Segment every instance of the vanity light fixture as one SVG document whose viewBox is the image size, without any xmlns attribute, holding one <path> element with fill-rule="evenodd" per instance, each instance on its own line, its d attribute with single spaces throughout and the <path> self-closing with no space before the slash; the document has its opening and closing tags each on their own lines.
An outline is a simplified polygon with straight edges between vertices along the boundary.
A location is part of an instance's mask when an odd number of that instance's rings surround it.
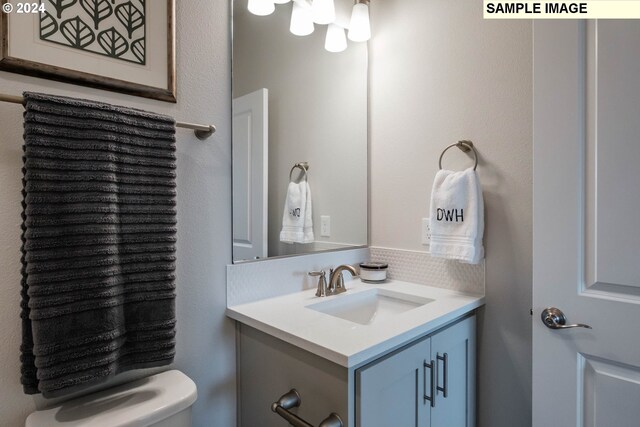
<svg viewBox="0 0 640 427">
<path fill-rule="evenodd" d="M 369 13 L 369 0 L 355 0 L 355 3 L 353 7 L 349 27 L 348 37 L 351 41 L 358 42 L 365 42 L 371 38 L 371 31 Z"/>
<path fill-rule="evenodd" d="M 255 15 L 260 16 L 265 16 L 269 15 L 275 11 L 275 7 L 274 0 L 248 0 L 248 3 L 247 7 L 250 12 Z"/>
<path fill-rule="evenodd" d="M 344 28 L 340 27 L 340 26 L 333 23 L 329 23 L 328 26 L 325 41 L 325 48 L 327 51 L 335 53 L 344 51 L 347 47 L 347 41 Z"/>
<path fill-rule="evenodd" d="M 323 25 L 332 23 L 336 20 L 335 7 L 334 0 L 313 0 L 311 11 L 312 9 L 313 20 L 315 23 Z"/>
<path fill-rule="evenodd" d="M 306 36 L 314 32 L 314 26 L 311 9 L 311 4 L 306 1 L 308 0 L 293 0 L 293 4 L 290 25 L 290 32 L 295 35 L 300 36 Z"/>
<path fill-rule="evenodd" d="M 253 15 L 264 16 L 269 15 L 275 11 L 275 4 L 284 4 L 293 1 L 289 31 L 296 36 L 306 36 L 312 34 L 315 28 L 314 23 L 327 25 L 327 29 L 324 46 L 327 51 L 336 53 L 344 51 L 347 47 L 347 38 L 343 24 L 336 23 L 336 14 L 334 0 L 248 0 L 248 9 Z M 369 0 L 355 0 L 349 24 L 348 37 L 351 41 L 360 42 L 369 40 L 371 36 L 369 13 Z"/>
</svg>

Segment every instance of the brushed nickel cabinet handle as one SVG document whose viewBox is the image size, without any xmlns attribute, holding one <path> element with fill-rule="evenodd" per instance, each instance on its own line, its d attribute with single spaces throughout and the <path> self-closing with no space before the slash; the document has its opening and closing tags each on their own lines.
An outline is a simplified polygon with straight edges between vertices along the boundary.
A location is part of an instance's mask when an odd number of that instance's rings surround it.
<svg viewBox="0 0 640 427">
<path fill-rule="evenodd" d="M 434 372 L 433 372 L 435 364 L 432 359 L 428 364 L 425 359 L 423 363 L 423 398 L 425 402 L 429 400 L 431 407 L 435 407 L 435 391 Z M 429 369 L 430 373 L 430 397 L 426 393 L 426 370 Z"/>
<path fill-rule="evenodd" d="M 443 386 L 441 387 L 438 385 L 436 387 L 437 391 L 441 391 L 443 393 L 443 397 L 447 399 L 448 393 L 448 354 L 444 352 L 442 356 L 437 352 L 437 361 L 443 361 Z M 437 372 L 437 380 L 438 378 L 437 385 L 439 381 L 440 374 L 439 363 L 436 370 Z"/>
</svg>

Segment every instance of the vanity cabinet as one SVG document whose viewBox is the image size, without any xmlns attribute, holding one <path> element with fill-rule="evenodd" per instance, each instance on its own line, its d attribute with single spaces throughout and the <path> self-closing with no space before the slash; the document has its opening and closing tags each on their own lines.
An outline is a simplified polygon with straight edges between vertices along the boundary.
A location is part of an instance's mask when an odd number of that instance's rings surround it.
<svg viewBox="0 0 640 427">
<path fill-rule="evenodd" d="M 423 361 L 429 360 L 431 343 L 430 339 L 426 339 L 382 360 L 374 362 L 369 366 L 356 371 L 356 417 L 358 426 L 377 427 L 399 426 L 414 427 L 424 427 L 429 426 L 429 402 L 424 399 L 424 393 L 428 393 L 424 384 L 430 380 L 426 378 L 426 367 L 423 367 Z"/>
<path fill-rule="evenodd" d="M 472 427 L 475 423 L 475 317 L 469 317 L 450 326 L 356 370 L 356 425 L 364 427 L 386 427 L 390 426 L 423 427 Z"/>
<path fill-rule="evenodd" d="M 332 412 L 339 414 L 346 427 L 474 427 L 475 421 L 475 317 L 472 313 L 431 332 L 394 351 L 381 354 L 356 366 L 344 367 L 244 324 L 238 323 L 239 420 L 238 425 L 242 427 L 281 427 L 289 424 L 271 411 L 271 404 L 293 387 L 300 393 L 302 405 L 291 411 L 316 426 Z"/>
</svg>

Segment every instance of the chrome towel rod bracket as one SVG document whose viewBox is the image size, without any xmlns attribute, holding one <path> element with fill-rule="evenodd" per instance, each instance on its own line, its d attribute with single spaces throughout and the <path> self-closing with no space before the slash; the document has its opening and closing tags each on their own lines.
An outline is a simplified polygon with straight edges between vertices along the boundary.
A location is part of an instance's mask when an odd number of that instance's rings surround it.
<svg viewBox="0 0 640 427">
<path fill-rule="evenodd" d="M 472 141 L 468 140 L 461 140 L 456 143 L 450 145 L 445 148 L 442 152 L 439 158 L 439 169 L 442 170 L 442 160 L 445 153 L 449 149 L 454 147 L 458 147 L 462 151 L 466 153 L 472 152 L 475 161 L 473 169 L 475 171 L 478 165 L 478 155 L 476 150 Z"/>
<path fill-rule="evenodd" d="M 176 127 L 190 129 L 194 131 L 196 137 L 200 140 L 204 140 L 208 138 L 215 133 L 216 129 L 217 128 L 213 125 L 196 124 L 192 123 L 180 122 L 176 122 Z M 0 94 L 0 102 L 6 102 L 18 104 L 23 104 L 23 97 L 21 96 L 4 94 Z"/>
<path fill-rule="evenodd" d="M 184 128 L 193 129 L 196 137 L 200 140 L 204 140 L 208 138 L 215 133 L 216 129 L 215 125 L 206 125 L 187 123 L 180 122 L 176 122 L 176 126 Z"/>
</svg>

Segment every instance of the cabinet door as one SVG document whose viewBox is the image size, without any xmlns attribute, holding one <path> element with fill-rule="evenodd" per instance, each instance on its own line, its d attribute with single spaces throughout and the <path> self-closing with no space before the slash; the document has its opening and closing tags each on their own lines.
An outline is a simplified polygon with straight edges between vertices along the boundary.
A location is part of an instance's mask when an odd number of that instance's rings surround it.
<svg viewBox="0 0 640 427">
<path fill-rule="evenodd" d="M 381 360 L 358 370 L 356 374 L 356 427 L 429 427 L 429 402 L 424 399 L 425 393 L 429 396 L 431 376 L 436 373 L 423 365 L 430 362 L 430 342 L 428 338 Z"/>
<path fill-rule="evenodd" d="M 436 362 L 436 390 L 435 405 L 431 410 L 431 427 L 473 427 L 475 423 L 475 315 L 453 325 L 437 333 L 431 337 L 431 356 Z"/>
</svg>

